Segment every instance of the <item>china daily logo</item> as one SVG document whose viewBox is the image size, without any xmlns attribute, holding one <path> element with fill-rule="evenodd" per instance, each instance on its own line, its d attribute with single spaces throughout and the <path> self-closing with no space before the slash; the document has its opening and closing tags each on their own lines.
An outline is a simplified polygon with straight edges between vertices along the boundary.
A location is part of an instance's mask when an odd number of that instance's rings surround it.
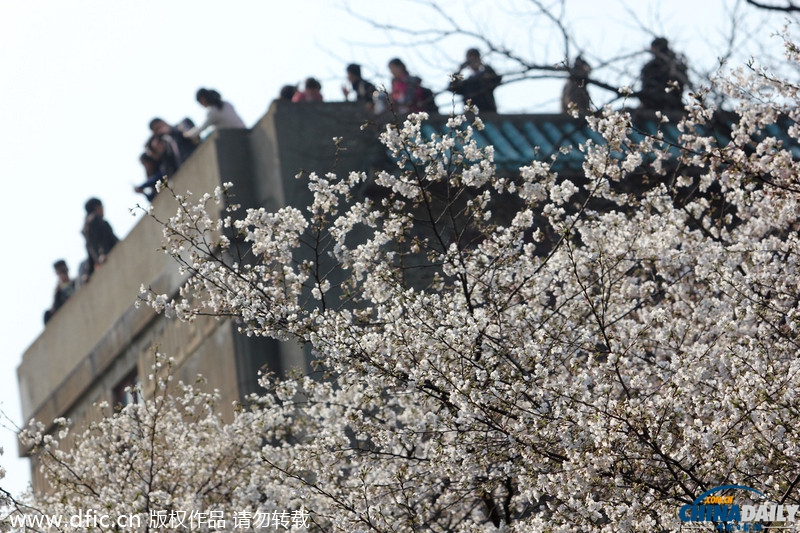
<svg viewBox="0 0 800 533">
<path fill-rule="evenodd" d="M 761 491 L 743 485 L 727 485 L 714 488 L 700 495 L 692 504 L 682 506 L 679 511 L 680 520 L 686 525 L 697 527 L 712 525 L 719 531 L 738 532 L 756 532 L 771 529 L 794 529 L 796 516 L 800 506 L 779 504 L 769 501 Z M 736 491 L 737 497 L 730 493 Z"/>
</svg>

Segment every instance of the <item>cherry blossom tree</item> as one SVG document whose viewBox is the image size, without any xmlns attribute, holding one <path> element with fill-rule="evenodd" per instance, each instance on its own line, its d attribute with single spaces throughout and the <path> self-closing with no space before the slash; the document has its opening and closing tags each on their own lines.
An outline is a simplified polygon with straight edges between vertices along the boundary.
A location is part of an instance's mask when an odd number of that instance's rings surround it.
<svg viewBox="0 0 800 533">
<path fill-rule="evenodd" d="M 718 82 L 738 105 L 727 140 L 715 134 L 717 115 L 699 89 L 679 125 L 679 143 L 637 131 L 629 114 L 608 109 L 586 121 L 604 140 L 582 144 L 583 177 L 572 180 L 553 171 L 553 161 L 534 161 L 512 176 L 495 170 L 492 147 L 479 147 L 471 135 L 483 126 L 480 118 L 450 117 L 448 135 L 423 135 L 424 113 L 387 128 L 381 139 L 397 161 L 396 172 L 299 175 L 314 196 L 308 205 L 242 212 L 230 202 L 230 183 L 211 194 L 178 196 L 180 209 L 164 226 L 165 249 L 189 276 L 176 298 L 143 288 L 143 298 L 157 310 L 186 321 L 205 314 L 236 320 L 242 333 L 309 345 L 324 379 L 262 377 L 266 391 L 226 426 L 214 412 L 215 396 L 184 385 L 173 395 L 167 372 L 154 399 L 125 409 L 90 428 L 70 451 L 57 447 L 58 438 L 31 433 L 55 491 L 41 502 L 65 513 L 85 505 L 136 513 L 181 508 L 209 510 L 307 509 L 310 528 L 322 531 L 653 531 L 679 528 L 678 509 L 714 486 L 737 484 L 757 487 L 779 503 L 798 503 L 800 478 L 798 319 L 800 271 L 798 223 L 797 86 L 755 66 Z M 798 49 L 787 40 L 787 60 L 798 62 Z M 769 134 L 776 124 L 786 140 Z"/>
<path fill-rule="evenodd" d="M 286 441 L 288 428 L 279 408 L 270 408 L 270 397 L 251 398 L 249 406 L 240 406 L 233 422 L 225 423 L 218 411 L 219 391 L 205 391 L 202 378 L 196 384 L 173 383 L 171 360 L 158 353 L 150 380 L 157 384 L 153 398 L 114 409 L 104 403 L 96 406 L 102 413 L 97 421 L 78 434 L 71 434 L 69 420 L 56 420 L 60 429 L 57 435 L 45 434 L 43 424 L 34 423 L 20 436 L 33 450 L 49 488 L 36 497 L 36 506 L 16 511 L 25 521 L 16 520 L 13 524 L 44 531 L 84 531 L 88 530 L 139 531 L 181 530 L 210 531 L 279 525 L 311 525 L 307 512 L 295 498 L 277 499 L 271 495 L 280 485 L 266 466 L 261 451 L 265 441 L 280 442 Z M 288 507 L 274 507 L 277 500 Z"/>
</svg>

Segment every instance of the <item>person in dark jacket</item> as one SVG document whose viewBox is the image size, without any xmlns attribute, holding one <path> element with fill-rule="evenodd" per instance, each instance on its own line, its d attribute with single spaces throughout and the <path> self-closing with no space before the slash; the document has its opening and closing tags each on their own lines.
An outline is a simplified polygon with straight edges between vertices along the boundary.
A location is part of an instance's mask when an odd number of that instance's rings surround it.
<svg viewBox="0 0 800 533">
<path fill-rule="evenodd" d="M 356 64 L 349 64 L 346 68 L 346 73 L 350 87 L 343 85 L 342 90 L 346 101 L 352 91 L 355 96 L 355 102 L 362 102 L 368 106 L 372 106 L 374 94 L 376 90 L 376 86 L 370 82 L 362 78 L 361 69 L 360 65 Z"/>
<path fill-rule="evenodd" d="M 469 100 L 482 112 L 498 112 L 493 92 L 501 83 L 502 77 L 495 72 L 493 68 L 482 61 L 480 53 L 477 49 L 472 48 L 466 51 L 466 59 L 454 76 L 457 77 L 450 83 L 450 91 L 463 96 L 465 103 Z M 472 73 L 467 77 L 462 79 L 460 72 L 468 67 Z"/>
<path fill-rule="evenodd" d="M 573 67 L 569 69 L 569 77 L 566 82 L 562 92 L 562 99 L 561 103 L 562 113 L 570 113 L 573 109 L 583 116 L 591 113 L 591 100 L 588 90 L 588 81 L 591 70 L 591 66 L 580 56 L 575 59 Z"/>
<path fill-rule="evenodd" d="M 45 312 L 44 317 L 44 323 L 46 324 L 58 310 L 74 293 L 76 288 L 74 280 L 70 279 L 69 275 L 69 271 L 65 261 L 62 258 L 53 264 L 58 279 L 58 283 L 55 290 L 53 303 L 50 309 Z"/>
<path fill-rule="evenodd" d="M 159 139 L 166 146 L 166 150 L 170 153 L 171 163 L 175 171 L 186 161 L 196 148 L 197 144 L 193 139 L 186 137 L 187 127 L 192 128 L 193 124 L 188 118 L 181 122 L 180 127 L 174 126 L 170 126 L 167 122 L 160 118 L 156 117 L 151 120 L 149 125 L 152 135 L 148 142 L 148 146 L 154 138 Z"/>
<path fill-rule="evenodd" d="M 82 232 L 85 239 L 87 251 L 91 265 L 92 272 L 105 263 L 108 254 L 118 241 L 110 225 L 104 218 L 104 212 L 102 202 L 96 198 L 90 198 L 85 205 L 86 217 Z"/>
<path fill-rule="evenodd" d="M 156 184 L 164 178 L 165 174 L 162 173 L 160 161 L 156 159 L 152 153 L 147 152 L 140 154 L 140 161 L 145 170 L 146 180 L 141 184 L 134 187 L 134 191 L 145 195 L 148 200 L 152 202 L 157 193 Z"/>
<path fill-rule="evenodd" d="M 654 57 L 643 68 L 641 72 L 641 90 L 637 95 L 641 103 L 641 108 L 663 111 L 679 111 L 683 109 L 682 97 L 683 89 L 689 85 L 686 63 L 670 49 L 667 39 L 659 37 L 652 41 L 650 50 Z"/>
</svg>

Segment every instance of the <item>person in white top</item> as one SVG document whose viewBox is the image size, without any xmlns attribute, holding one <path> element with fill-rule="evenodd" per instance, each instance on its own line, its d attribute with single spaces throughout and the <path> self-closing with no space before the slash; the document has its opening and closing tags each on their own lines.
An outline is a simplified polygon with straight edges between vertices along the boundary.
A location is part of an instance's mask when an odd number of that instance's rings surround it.
<svg viewBox="0 0 800 533">
<path fill-rule="evenodd" d="M 183 134 L 187 137 L 198 137 L 203 131 L 212 126 L 216 129 L 236 129 L 247 128 L 231 104 L 221 99 L 221 95 L 216 90 L 201 88 L 196 92 L 196 99 L 198 103 L 207 109 L 207 116 L 204 123 L 191 129 Z"/>
</svg>

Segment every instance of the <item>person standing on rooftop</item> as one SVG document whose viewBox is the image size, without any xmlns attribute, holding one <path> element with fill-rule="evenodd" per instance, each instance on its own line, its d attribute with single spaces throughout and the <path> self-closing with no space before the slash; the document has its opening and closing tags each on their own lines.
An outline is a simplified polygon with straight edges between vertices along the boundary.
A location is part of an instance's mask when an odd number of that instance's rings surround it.
<svg viewBox="0 0 800 533">
<path fill-rule="evenodd" d="M 53 303 L 50 309 L 45 312 L 44 319 L 45 325 L 56 312 L 74 293 L 76 289 L 75 282 L 69 275 L 69 271 L 66 263 L 62 258 L 53 264 L 58 280 L 54 295 Z"/>
<path fill-rule="evenodd" d="M 479 50 L 474 47 L 467 50 L 465 60 L 454 75 L 449 90 L 456 94 L 462 95 L 465 102 L 470 101 L 482 112 L 497 113 L 497 107 L 493 92 L 501 83 L 502 77 L 497 74 L 493 68 L 483 62 Z M 469 76 L 465 78 L 459 73 L 468 67 L 471 72 Z"/>
<path fill-rule="evenodd" d="M 304 81 L 304 90 L 295 92 L 291 101 L 294 103 L 298 103 L 323 102 L 323 96 L 321 92 L 321 83 L 316 78 L 310 77 Z"/>
<path fill-rule="evenodd" d="M 85 239 L 87 251 L 91 265 L 91 273 L 105 263 L 107 256 L 113 247 L 117 244 L 118 240 L 110 225 L 104 218 L 104 210 L 102 202 L 96 198 L 90 198 L 85 205 L 86 216 L 82 233 Z"/>
<path fill-rule="evenodd" d="M 204 123 L 191 129 L 183 134 L 187 137 L 198 137 L 202 132 L 211 127 L 218 129 L 244 129 L 246 127 L 243 121 L 229 102 L 223 101 L 220 94 L 215 90 L 211 89 L 201 88 L 196 92 L 196 99 L 199 104 L 207 109 L 207 116 Z"/>
<path fill-rule="evenodd" d="M 667 38 L 659 37 L 652 41 L 650 51 L 654 56 L 643 68 L 641 72 L 641 89 L 637 95 L 641 103 L 641 108 L 660 111 L 679 111 L 683 110 L 682 94 L 685 87 L 689 86 L 688 69 L 685 61 L 669 47 Z"/>
<path fill-rule="evenodd" d="M 342 90 L 346 101 L 352 91 L 355 96 L 355 101 L 364 103 L 369 106 L 372 105 L 374 94 L 376 90 L 376 86 L 362 77 L 361 70 L 361 66 L 357 64 L 349 64 L 346 68 L 347 79 L 350 85 L 343 85 Z"/>
</svg>

